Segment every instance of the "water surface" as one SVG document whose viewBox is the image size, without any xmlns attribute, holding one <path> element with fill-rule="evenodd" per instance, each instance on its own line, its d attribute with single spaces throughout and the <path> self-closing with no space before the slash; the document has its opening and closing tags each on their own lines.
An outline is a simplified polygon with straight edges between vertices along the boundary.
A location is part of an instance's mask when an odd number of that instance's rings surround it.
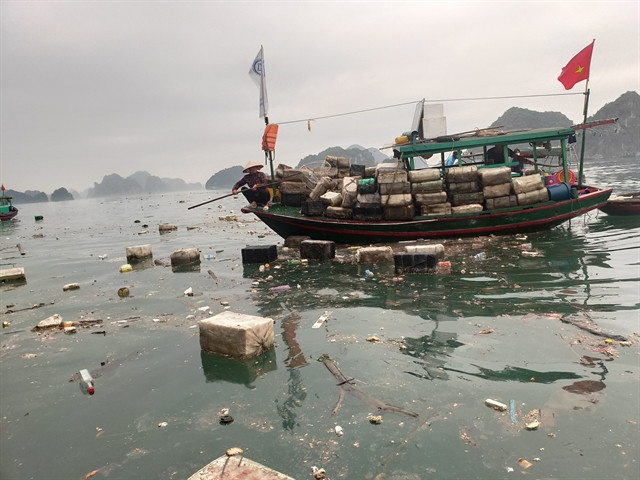
<svg viewBox="0 0 640 480">
<path fill-rule="evenodd" d="M 1 228 L 0 268 L 25 267 L 27 283 L 1 289 L 2 320 L 10 323 L 1 333 L 0 422 L 0 477 L 4 479 L 79 479 L 98 468 L 94 478 L 185 478 L 233 446 L 243 447 L 246 456 L 298 479 L 310 478 L 311 466 L 324 467 L 332 479 L 511 478 L 524 472 L 538 478 L 638 478 L 639 365 L 640 229 L 638 222 L 593 212 L 547 232 L 521 237 L 490 237 L 444 241 L 451 274 L 406 275 L 399 282 L 391 265 L 358 265 L 348 261 L 354 250 L 339 247 L 336 261 L 287 264 L 287 251 L 265 271 L 241 262 L 241 249 L 248 245 L 282 245 L 283 241 L 260 223 L 239 213 L 243 201 L 231 198 L 189 211 L 186 207 L 216 196 L 217 191 L 21 205 L 19 218 Z M 275 321 L 276 347 L 261 357 L 243 362 L 218 358 L 200 351 L 197 320 L 222 312 L 227 307 L 235 312 L 270 317 Z M 336 415 L 331 416 L 340 388 L 318 357 L 327 353 L 358 388 L 377 399 L 419 413 L 417 418 L 386 412 L 380 425 L 369 423 L 370 406 L 348 395 Z M 198 270 L 176 272 L 160 265 L 137 267 L 131 274 L 120 274 L 127 246 L 151 244 L 154 258 L 168 264 L 170 253 L 180 248 L 200 248 L 203 260 Z M 40 334 L 29 331 L 40 320 L 57 313 L 65 320 L 103 320 L 70 336 L 58 331 Z M 96 395 L 86 396 L 71 378 L 80 368 L 88 368 L 96 377 Z M 621 185 L 628 191 L 640 189 L 636 168 L 620 159 Z M 628 338 L 634 345 L 625 346 L 574 326 L 577 322 Z M 606 184 L 617 178 L 606 164 L 586 172 Z M 496 412 L 483 404 L 488 397 L 514 406 L 513 411 Z M 534 410 L 542 425 L 532 432 L 523 427 Z M 235 422 L 221 426 L 218 411 L 228 407 Z M 160 236 L 158 226 L 163 223 L 176 224 L 178 231 Z M 328 310 L 330 319 L 317 330 L 310 327 Z M 80 290 L 63 292 L 63 285 L 80 282 Z M 127 285 L 131 296 L 120 299 L 116 291 Z M 289 291 L 273 292 L 271 286 L 290 285 Z M 343 427 L 344 436 L 335 435 L 336 425 Z M 518 459 L 525 459 L 533 465 L 525 469 Z M 195 296 L 182 294 L 190 286 Z M 239 222 L 224 218 L 238 214 Z"/>
</svg>

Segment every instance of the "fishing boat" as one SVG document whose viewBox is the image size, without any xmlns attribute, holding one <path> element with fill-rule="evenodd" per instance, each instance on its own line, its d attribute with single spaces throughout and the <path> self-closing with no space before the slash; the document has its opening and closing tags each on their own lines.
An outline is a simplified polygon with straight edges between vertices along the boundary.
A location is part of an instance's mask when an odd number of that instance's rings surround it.
<svg viewBox="0 0 640 480">
<path fill-rule="evenodd" d="M 248 206 L 242 208 L 242 213 L 252 213 L 283 238 L 296 235 L 318 240 L 330 240 L 340 244 L 367 244 L 424 239 L 439 239 L 451 237 L 520 234 L 550 229 L 573 218 L 606 205 L 613 190 L 584 184 L 582 180 L 582 163 L 578 180 L 568 166 L 569 146 L 580 126 L 510 131 L 487 129 L 424 140 L 418 131 L 413 131 L 396 138 L 393 148 L 393 161 L 355 170 L 364 175 L 352 176 L 354 168 L 349 169 L 349 174 L 336 179 L 337 191 L 317 195 L 317 185 L 332 183 L 314 177 L 313 172 L 305 180 L 309 189 L 309 179 L 319 181 L 314 188 L 297 197 L 301 201 L 297 204 L 286 201 L 291 195 L 287 182 L 289 169 L 282 169 L 283 177 L 278 177 L 280 193 L 267 210 Z M 551 154 L 558 155 L 554 175 L 545 175 L 544 169 Z M 419 169 L 420 159 L 438 159 L 438 165 Z M 336 162 L 327 156 L 325 168 L 331 170 Z M 496 163 L 494 152 L 502 156 L 502 163 Z M 342 195 L 342 203 L 336 203 L 337 194 Z M 337 172 L 346 170 L 337 165 Z"/>
<path fill-rule="evenodd" d="M 14 218 L 18 213 L 18 209 L 11 204 L 12 197 L 4 195 L 5 188 L 3 184 L 1 188 L 0 203 L 0 221 L 8 221 Z"/>
<path fill-rule="evenodd" d="M 604 205 L 599 207 L 600 210 L 605 213 L 612 216 L 627 216 L 640 215 L 640 192 L 634 192 L 632 193 L 618 195 L 611 197 Z"/>
</svg>

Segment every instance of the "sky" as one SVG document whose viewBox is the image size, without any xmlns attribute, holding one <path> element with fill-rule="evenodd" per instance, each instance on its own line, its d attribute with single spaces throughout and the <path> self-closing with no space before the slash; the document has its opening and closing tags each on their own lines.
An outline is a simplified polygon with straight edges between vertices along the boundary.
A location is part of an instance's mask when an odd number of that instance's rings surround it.
<svg viewBox="0 0 640 480">
<path fill-rule="evenodd" d="M 0 4 L 0 183 L 16 191 L 39 190 L 49 194 L 60 186 L 80 193 L 114 172 L 125 177 L 141 169 L 157 176 L 204 183 L 215 173 L 229 167 L 265 159 L 260 143 L 266 122 L 259 114 L 259 90 L 248 72 L 262 45 L 269 106 L 268 121 L 280 124 L 274 163 L 296 166 L 301 158 L 332 146 L 384 148 L 411 127 L 416 102 L 442 103 L 449 135 L 488 126 L 511 106 L 563 113 L 575 123 L 582 122 L 585 81 L 567 91 L 556 78 L 569 60 L 595 39 L 589 83 L 591 114 L 629 90 L 640 92 L 640 1 L 316 1 L 21 1 L 3 0 Z M 517 97 L 464 101 L 470 98 Z"/>
</svg>

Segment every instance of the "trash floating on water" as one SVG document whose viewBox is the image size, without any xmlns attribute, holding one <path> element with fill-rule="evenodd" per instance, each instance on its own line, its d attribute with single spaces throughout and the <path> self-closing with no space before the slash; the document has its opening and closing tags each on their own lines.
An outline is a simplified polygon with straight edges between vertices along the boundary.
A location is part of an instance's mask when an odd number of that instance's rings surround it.
<svg viewBox="0 0 640 480">
<path fill-rule="evenodd" d="M 449 261 L 440 261 L 439 263 L 438 261 L 436 268 L 436 272 L 439 274 L 450 274 L 451 272 L 451 262 Z"/>
<path fill-rule="evenodd" d="M 507 405 L 492 399 L 485 399 L 485 404 L 489 407 L 499 411 L 506 411 L 507 409 Z"/>
<path fill-rule="evenodd" d="M 342 427 L 338 425 L 339 426 L 335 426 L 334 430 L 337 436 L 343 436 L 344 432 Z"/>
<path fill-rule="evenodd" d="M 518 422 L 516 415 L 516 403 L 514 399 L 511 399 L 509 405 L 510 412 L 510 416 L 512 423 L 517 424 Z"/>
<path fill-rule="evenodd" d="M 227 424 L 233 423 L 234 419 L 232 416 L 228 415 L 224 415 L 220 417 L 220 424 L 226 425 Z"/>
<path fill-rule="evenodd" d="M 193 290 L 191 286 L 184 291 L 184 295 L 187 296 L 193 296 Z"/>
<path fill-rule="evenodd" d="M 10 282 L 14 281 L 18 282 L 22 281 L 26 281 L 25 271 L 23 267 L 16 267 L 8 269 L 0 269 L 0 282 Z"/>
<path fill-rule="evenodd" d="M 132 266 L 129 264 L 124 264 L 119 268 L 120 273 L 128 273 L 132 272 Z"/>
<path fill-rule="evenodd" d="M 168 426 L 168 422 L 164 421 L 165 422 L 160 422 L 158 425 L 159 428 L 164 428 Z"/>
<path fill-rule="evenodd" d="M 238 447 L 230 447 L 225 452 L 227 456 L 231 456 L 240 455 L 243 453 L 243 449 L 242 449 Z"/>
<path fill-rule="evenodd" d="M 291 289 L 292 288 L 288 285 L 282 285 L 278 286 L 272 287 L 268 290 L 275 292 L 287 291 Z"/>
<path fill-rule="evenodd" d="M 518 461 L 519 465 L 525 469 L 527 469 L 531 467 L 532 465 L 532 463 L 523 458 L 519 458 Z"/>
<path fill-rule="evenodd" d="M 61 326 L 63 319 L 59 314 L 55 314 L 39 322 L 36 326 L 32 328 L 32 331 L 37 331 L 50 328 L 56 328 Z"/>
<path fill-rule="evenodd" d="M 317 320 L 312 326 L 312 328 L 319 328 L 322 324 L 323 323 L 328 320 L 332 312 L 330 311 L 325 311 Z"/>
<path fill-rule="evenodd" d="M 532 430 L 536 430 L 539 428 L 540 424 L 541 423 L 537 420 L 534 420 L 534 421 L 527 423 L 525 426 L 526 429 L 531 431 Z"/>
<path fill-rule="evenodd" d="M 322 480 L 326 479 L 326 472 L 324 468 L 318 468 L 314 466 L 312 466 L 312 473 L 313 477 L 317 480 Z"/>
<path fill-rule="evenodd" d="M 127 297 L 129 296 L 130 292 L 129 288 L 127 287 L 120 287 L 117 292 L 118 296 L 122 298 Z"/>
<path fill-rule="evenodd" d="M 373 415 L 369 414 L 367 418 L 371 424 L 378 424 L 382 423 L 382 416 L 380 415 Z"/>
<path fill-rule="evenodd" d="M 83 478 L 85 480 L 87 480 L 97 474 L 100 470 L 101 469 L 96 469 L 86 474 Z"/>
<path fill-rule="evenodd" d="M 91 375 L 87 369 L 81 369 L 79 372 L 80 380 L 80 384 L 82 391 L 91 395 L 95 394 L 95 389 L 93 383 L 93 379 Z"/>
</svg>

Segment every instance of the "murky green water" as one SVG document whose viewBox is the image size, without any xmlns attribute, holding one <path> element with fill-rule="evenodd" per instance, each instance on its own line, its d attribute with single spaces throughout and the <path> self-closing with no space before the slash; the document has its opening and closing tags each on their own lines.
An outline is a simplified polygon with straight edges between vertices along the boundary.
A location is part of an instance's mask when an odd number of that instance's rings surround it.
<svg viewBox="0 0 640 480">
<path fill-rule="evenodd" d="M 639 377 L 640 223 L 594 213 L 553 230 L 524 238 L 502 237 L 445 241 L 446 257 L 453 264 L 449 275 L 407 275 L 399 283 L 391 265 L 356 265 L 347 260 L 353 251 L 341 248 L 334 262 L 287 265 L 284 255 L 266 271 L 241 263 L 241 249 L 247 245 L 283 244 L 281 239 L 239 212 L 242 202 L 231 198 L 187 212 L 187 206 L 206 200 L 208 193 L 198 193 L 20 206 L 19 220 L 1 228 L 0 267 L 25 266 L 27 284 L 1 290 L 2 320 L 11 324 L 1 332 L 0 422 L 0 478 L 5 479 L 80 479 L 98 468 L 93 478 L 185 478 L 233 446 L 243 447 L 246 456 L 298 479 L 310 478 L 311 466 L 325 467 L 330 479 L 512 478 L 524 472 L 536 478 L 638 478 Z M 239 363 L 200 352 L 197 320 L 223 311 L 226 301 L 232 311 L 274 318 L 277 347 L 260 358 Z M 157 265 L 120 274 L 127 246 L 151 243 L 155 259 L 166 260 L 178 248 L 199 247 L 204 257 L 199 271 L 179 272 Z M 369 423 L 370 406 L 350 394 L 332 417 L 341 387 L 318 357 L 327 353 L 358 388 L 374 398 L 420 414 L 417 418 L 386 412 L 380 425 Z M 64 320 L 101 319 L 102 323 L 69 336 L 59 332 L 40 334 L 29 331 L 37 322 L 58 312 Z M 630 338 L 632 347 L 610 342 L 564 321 L 588 323 L 608 332 Z M 83 367 L 96 375 L 96 394 L 88 397 L 70 377 Z M 488 397 L 516 407 L 499 413 L 483 404 Z M 228 407 L 235 422 L 221 426 L 217 412 Z M 536 431 L 523 428 L 534 410 L 542 422 Z M 157 231 L 160 223 L 176 224 L 179 231 L 160 236 Z M 310 328 L 325 311 L 332 312 L 321 328 Z M 537 256 L 524 256 L 520 244 L 529 243 Z M 119 298 L 116 291 L 126 285 L 132 293 L 128 298 Z M 62 292 L 63 285 L 80 282 L 80 290 Z M 242 222 L 219 220 L 235 211 Z M 268 290 L 279 284 L 293 287 L 280 293 Z M 345 432 L 340 437 L 333 430 L 338 424 Z M 182 295 L 191 286 L 194 297 Z M 525 469 L 519 458 L 533 464 Z"/>
</svg>

